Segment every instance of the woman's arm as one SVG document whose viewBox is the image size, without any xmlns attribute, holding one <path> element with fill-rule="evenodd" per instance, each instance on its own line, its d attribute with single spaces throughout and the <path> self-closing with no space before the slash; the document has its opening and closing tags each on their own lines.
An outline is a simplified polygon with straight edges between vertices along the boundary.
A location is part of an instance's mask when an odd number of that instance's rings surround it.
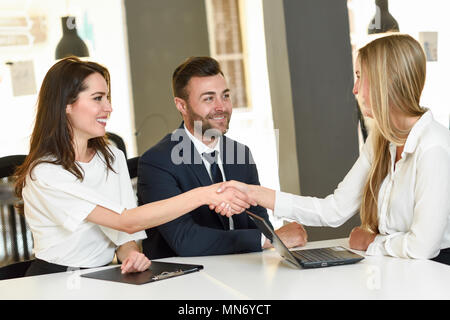
<svg viewBox="0 0 450 320">
<path fill-rule="evenodd" d="M 359 211 L 361 203 L 362 192 L 370 170 L 372 142 L 368 139 L 361 152 L 360 156 L 346 176 L 338 185 L 332 194 L 324 198 L 305 196 L 300 196 L 256 186 L 247 186 L 247 190 L 241 185 L 234 182 L 234 184 L 227 182 L 222 185 L 225 190 L 227 186 L 232 186 L 241 190 L 246 190 L 250 200 L 254 200 L 260 205 L 273 210 L 274 217 L 291 219 L 308 226 L 325 226 L 336 227 L 341 225 Z"/>
<path fill-rule="evenodd" d="M 349 245 L 351 249 L 366 251 L 369 246 L 375 239 L 377 235 L 377 234 L 371 232 L 367 230 L 360 227 L 356 227 L 352 229 L 352 230 L 349 237 Z"/>
<path fill-rule="evenodd" d="M 446 235 L 447 228 L 450 211 L 450 151 L 440 146 L 436 146 L 430 148 L 424 152 L 417 162 L 416 172 L 410 174 L 416 174 L 415 181 L 414 206 L 412 222 L 408 230 L 404 232 L 399 231 L 388 235 L 377 235 L 366 251 L 367 255 L 387 255 L 404 258 L 429 259 L 436 257 L 439 253 L 443 239 Z"/>
<path fill-rule="evenodd" d="M 91 213 L 87 217 L 87 221 L 117 230 L 126 232 L 130 234 L 166 223 L 203 205 L 212 205 L 215 207 L 220 207 L 226 212 L 240 212 L 249 207 L 247 195 L 235 189 L 229 188 L 219 195 L 216 191 L 220 185 L 212 185 L 210 186 L 197 188 L 171 198 L 146 204 L 132 209 L 125 210 L 120 214 L 101 206 L 97 205 Z"/>
</svg>

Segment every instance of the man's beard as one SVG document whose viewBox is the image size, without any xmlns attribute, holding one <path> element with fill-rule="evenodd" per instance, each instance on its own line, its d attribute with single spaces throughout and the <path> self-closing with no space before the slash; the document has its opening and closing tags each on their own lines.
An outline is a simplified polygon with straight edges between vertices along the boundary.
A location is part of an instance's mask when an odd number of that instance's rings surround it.
<svg viewBox="0 0 450 320">
<path fill-rule="evenodd" d="M 202 117 L 193 111 L 191 107 L 188 104 L 187 109 L 189 116 L 190 125 L 194 130 L 194 134 L 197 135 L 201 132 L 201 136 L 209 140 L 213 140 L 217 137 L 224 135 L 228 131 L 229 127 L 230 117 L 230 113 L 226 112 L 217 113 L 213 112 L 209 114 L 205 117 Z M 219 128 L 215 127 L 210 121 L 214 121 L 213 118 L 217 117 L 221 117 L 221 116 L 225 117 L 226 121 L 226 126 Z"/>
</svg>

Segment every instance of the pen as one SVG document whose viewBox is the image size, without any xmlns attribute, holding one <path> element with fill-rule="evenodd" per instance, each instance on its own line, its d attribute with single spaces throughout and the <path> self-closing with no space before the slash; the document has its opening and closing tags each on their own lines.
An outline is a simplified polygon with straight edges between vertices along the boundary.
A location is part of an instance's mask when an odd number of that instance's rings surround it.
<svg viewBox="0 0 450 320">
<path fill-rule="evenodd" d="M 182 275 L 185 273 L 181 270 L 178 271 L 170 272 L 165 271 L 160 274 L 153 277 L 152 276 L 152 280 L 160 280 L 176 276 L 181 275 Z"/>
</svg>

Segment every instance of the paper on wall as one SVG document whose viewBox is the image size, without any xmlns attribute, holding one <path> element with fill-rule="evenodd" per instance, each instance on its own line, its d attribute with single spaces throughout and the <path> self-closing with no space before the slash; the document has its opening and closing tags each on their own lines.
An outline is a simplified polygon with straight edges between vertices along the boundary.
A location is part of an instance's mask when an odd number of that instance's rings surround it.
<svg viewBox="0 0 450 320">
<path fill-rule="evenodd" d="M 36 86 L 34 68 L 34 64 L 32 60 L 27 61 L 21 61 L 13 62 L 10 67 L 11 75 L 11 80 L 13 91 L 13 96 L 18 96 L 31 95 L 36 93 Z"/>
</svg>

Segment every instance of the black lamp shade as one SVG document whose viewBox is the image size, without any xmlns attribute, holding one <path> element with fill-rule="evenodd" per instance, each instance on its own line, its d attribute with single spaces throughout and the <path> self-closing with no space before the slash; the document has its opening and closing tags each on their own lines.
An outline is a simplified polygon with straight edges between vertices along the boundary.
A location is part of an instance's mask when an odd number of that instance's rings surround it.
<svg viewBox="0 0 450 320">
<path fill-rule="evenodd" d="M 89 57 L 89 51 L 86 45 L 80 37 L 78 36 L 76 26 L 75 17 L 66 16 L 61 18 L 62 22 L 63 36 L 59 42 L 56 48 L 55 53 L 55 59 L 61 59 L 68 56 Z"/>
<path fill-rule="evenodd" d="M 388 0 L 376 0 L 376 13 L 374 17 L 371 21 L 368 28 L 368 34 L 373 34 L 389 32 L 399 32 L 399 27 L 398 23 L 390 13 L 388 9 Z"/>
</svg>

